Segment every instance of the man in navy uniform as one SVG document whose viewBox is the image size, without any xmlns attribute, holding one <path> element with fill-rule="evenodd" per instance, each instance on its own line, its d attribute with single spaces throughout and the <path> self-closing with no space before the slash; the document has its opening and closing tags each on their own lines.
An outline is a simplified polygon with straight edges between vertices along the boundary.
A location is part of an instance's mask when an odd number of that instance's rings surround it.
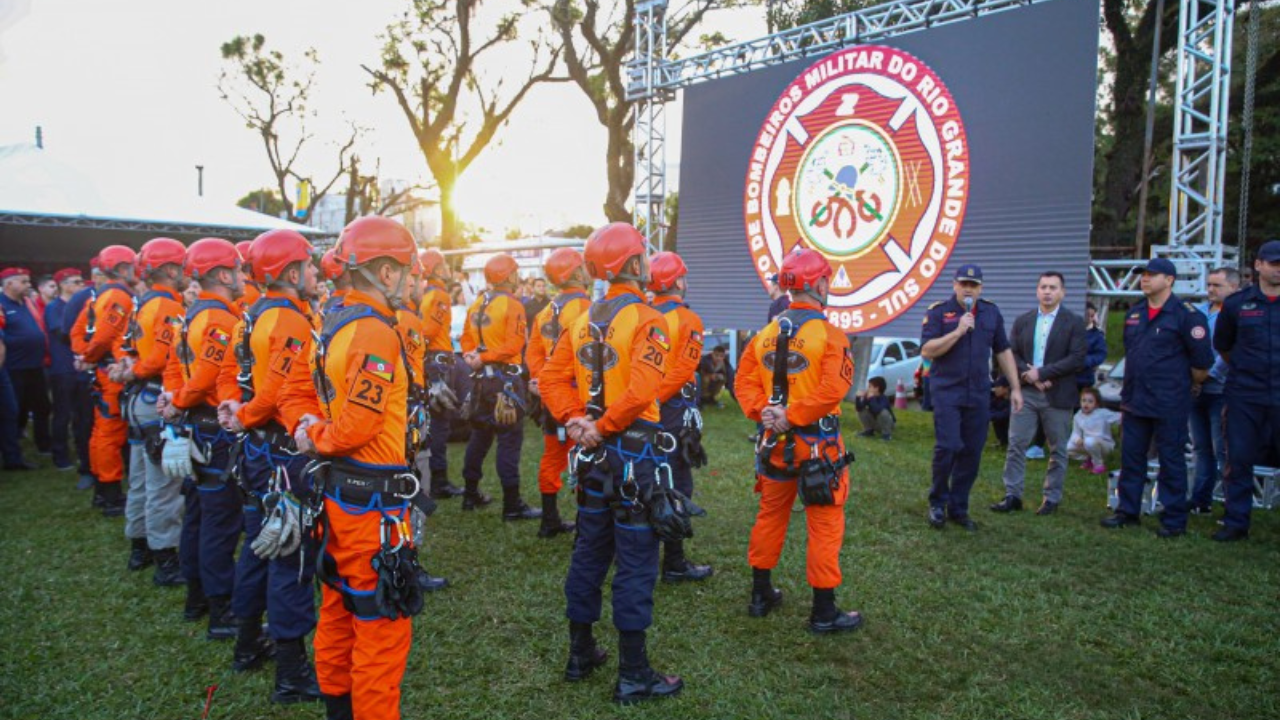
<svg viewBox="0 0 1280 720">
<path fill-rule="evenodd" d="M 1100 521 L 1104 528 L 1114 529 L 1139 524 L 1141 493 L 1147 477 L 1148 448 L 1155 439 L 1160 467 L 1158 483 L 1163 510 L 1158 537 L 1169 538 L 1185 535 L 1188 510 L 1186 449 L 1193 384 L 1199 386 L 1207 377 L 1213 359 L 1205 315 L 1171 292 L 1177 273 L 1171 260 L 1153 257 L 1144 270 L 1140 282 L 1145 298 L 1130 309 L 1125 319 L 1124 337 L 1126 368 L 1121 398 L 1122 420 L 1122 465 L 1118 491 L 1119 503 L 1116 512 Z"/>
<path fill-rule="evenodd" d="M 969 495 L 977 475 L 989 424 L 990 368 L 993 353 L 1009 383 L 1012 408 L 1015 413 L 1022 409 L 1021 387 L 1001 313 L 995 304 L 980 298 L 982 291 L 982 270 L 975 264 L 960 266 L 953 283 L 954 297 L 932 304 L 926 312 L 921 338 L 923 359 L 932 361 L 930 376 L 936 441 L 932 466 L 932 485 L 929 495 L 929 524 L 941 530 L 948 519 L 971 532 L 978 529 L 968 512 Z"/>
<path fill-rule="evenodd" d="M 1253 496 L 1253 465 L 1266 447 L 1280 448 L 1280 240 L 1270 240 L 1260 248 L 1254 263 L 1255 284 L 1227 297 L 1219 314 L 1213 345 L 1230 368 L 1225 389 L 1227 464 L 1225 483 L 1226 503 L 1222 529 L 1213 535 L 1214 540 L 1224 543 L 1248 538 Z"/>
</svg>

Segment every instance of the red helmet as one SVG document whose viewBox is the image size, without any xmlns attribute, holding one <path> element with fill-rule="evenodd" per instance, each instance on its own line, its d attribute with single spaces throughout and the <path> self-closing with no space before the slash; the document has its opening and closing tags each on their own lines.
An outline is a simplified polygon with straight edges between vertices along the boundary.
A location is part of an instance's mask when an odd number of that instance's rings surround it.
<svg viewBox="0 0 1280 720">
<path fill-rule="evenodd" d="M 416 248 L 412 235 L 402 224 L 383 216 L 366 216 L 353 221 L 345 227 L 335 248 L 335 257 L 348 268 L 359 266 L 381 257 L 386 257 L 406 266 L 411 265 Z"/>
<path fill-rule="evenodd" d="M 203 238 L 193 243 L 187 250 L 184 265 L 184 271 L 193 279 L 199 281 L 216 268 L 239 269 L 241 262 L 241 257 L 235 246 L 229 241 L 219 238 Z"/>
<path fill-rule="evenodd" d="M 427 248 L 419 251 L 419 259 L 422 264 L 424 277 L 431 277 L 439 268 L 445 264 L 445 258 L 440 250 L 433 248 Z"/>
<path fill-rule="evenodd" d="M 254 241 L 242 241 L 235 243 L 235 248 L 240 255 L 242 260 L 242 266 L 245 272 L 251 273 L 251 268 L 252 264 L 251 257 L 251 249 Z"/>
<path fill-rule="evenodd" d="M 414 252 L 410 266 L 410 275 L 417 278 L 424 278 L 423 265 L 420 252 Z"/>
<path fill-rule="evenodd" d="M 584 265 L 583 256 L 577 249 L 567 248 L 555 249 L 544 263 L 544 270 L 548 281 L 557 286 L 562 285 L 567 282 L 573 273 Z"/>
<path fill-rule="evenodd" d="M 126 246 L 120 245 L 111 245 L 103 248 L 97 256 L 98 266 L 104 273 L 114 273 L 120 265 L 134 265 L 137 261 L 137 256 L 134 250 Z"/>
<path fill-rule="evenodd" d="M 674 252 L 666 251 L 655 254 L 650 261 L 650 281 L 647 288 L 656 293 L 664 292 L 673 288 L 677 279 L 687 275 L 687 267 L 681 258 Z"/>
<path fill-rule="evenodd" d="M 309 261 L 312 253 L 312 245 L 306 238 L 296 231 L 285 229 L 278 229 L 261 234 L 251 242 L 248 251 L 239 250 L 248 263 L 252 277 L 257 283 L 269 284 L 278 281 L 290 264 Z M 237 249 L 244 244 L 239 242 Z"/>
<path fill-rule="evenodd" d="M 322 255 L 320 265 L 323 276 L 328 280 L 335 281 L 345 272 L 345 268 L 340 259 L 336 258 L 335 248 L 331 248 Z"/>
<path fill-rule="evenodd" d="M 790 291 L 811 291 L 819 279 L 831 277 L 833 272 L 831 265 L 822 253 L 797 247 L 784 258 L 777 280 L 779 288 Z"/>
<path fill-rule="evenodd" d="M 589 273 L 594 278 L 602 280 L 611 280 L 621 276 L 622 269 L 632 257 L 646 254 L 646 241 L 637 229 L 627 223 L 615 222 L 595 230 L 587 241 L 584 251 L 584 260 Z"/>
<path fill-rule="evenodd" d="M 484 268 L 485 279 L 490 285 L 497 285 L 509 281 L 518 270 L 518 265 L 514 258 L 505 253 L 499 253 L 487 261 Z"/>
<path fill-rule="evenodd" d="M 154 272 L 164 265 L 171 264 L 183 265 L 186 253 L 186 247 L 179 241 L 169 238 L 159 237 L 148 241 L 142 247 L 138 255 L 138 261 L 141 272 L 144 276 Z"/>
</svg>

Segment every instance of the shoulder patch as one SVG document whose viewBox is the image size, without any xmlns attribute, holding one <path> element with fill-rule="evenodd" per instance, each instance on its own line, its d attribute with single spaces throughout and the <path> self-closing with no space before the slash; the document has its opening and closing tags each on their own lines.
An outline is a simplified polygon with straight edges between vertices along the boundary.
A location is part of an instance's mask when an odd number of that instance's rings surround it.
<svg viewBox="0 0 1280 720">
<path fill-rule="evenodd" d="M 656 326 L 650 329 L 649 338 L 652 342 L 666 352 L 670 350 L 670 342 L 665 332 Z"/>
<path fill-rule="evenodd" d="M 231 338 L 230 334 L 218 327 L 211 327 L 207 334 L 208 339 L 214 343 L 224 348 L 229 345 Z"/>
<path fill-rule="evenodd" d="M 927 310 L 932 310 L 944 304 L 947 300 L 941 300 L 933 303 L 928 306 Z"/>
</svg>

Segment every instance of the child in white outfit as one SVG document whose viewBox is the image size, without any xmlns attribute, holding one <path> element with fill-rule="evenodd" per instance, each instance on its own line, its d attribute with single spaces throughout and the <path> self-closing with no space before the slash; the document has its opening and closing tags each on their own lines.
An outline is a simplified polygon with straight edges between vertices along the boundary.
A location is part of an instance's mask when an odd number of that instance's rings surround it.
<svg viewBox="0 0 1280 720">
<path fill-rule="evenodd" d="M 1099 392 L 1093 387 L 1082 388 L 1080 395 L 1081 408 L 1074 416 L 1072 433 L 1068 442 L 1068 456 L 1074 459 L 1083 459 L 1082 468 L 1096 474 L 1106 474 L 1105 456 L 1114 449 L 1115 443 L 1111 429 L 1120 422 L 1121 414 L 1100 407 L 1101 399 Z"/>
</svg>

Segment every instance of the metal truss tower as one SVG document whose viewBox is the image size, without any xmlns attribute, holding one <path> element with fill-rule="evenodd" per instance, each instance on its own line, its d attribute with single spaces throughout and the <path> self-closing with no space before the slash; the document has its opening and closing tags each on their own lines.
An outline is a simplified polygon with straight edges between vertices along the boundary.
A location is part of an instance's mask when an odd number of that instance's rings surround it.
<svg viewBox="0 0 1280 720">
<path fill-rule="evenodd" d="M 665 103 L 674 97 L 673 90 L 659 87 L 660 71 L 667 63 L 667 0 L 643 0 L 635 5 L 636 56 L 628 63 L 628 98 L 637 104 L 633 134 L 635 179 L 633 201 L 633 217 L 635 226 L 643 232 L 654 250 L 665 250 L 666 154 Z"/>
</svg>

